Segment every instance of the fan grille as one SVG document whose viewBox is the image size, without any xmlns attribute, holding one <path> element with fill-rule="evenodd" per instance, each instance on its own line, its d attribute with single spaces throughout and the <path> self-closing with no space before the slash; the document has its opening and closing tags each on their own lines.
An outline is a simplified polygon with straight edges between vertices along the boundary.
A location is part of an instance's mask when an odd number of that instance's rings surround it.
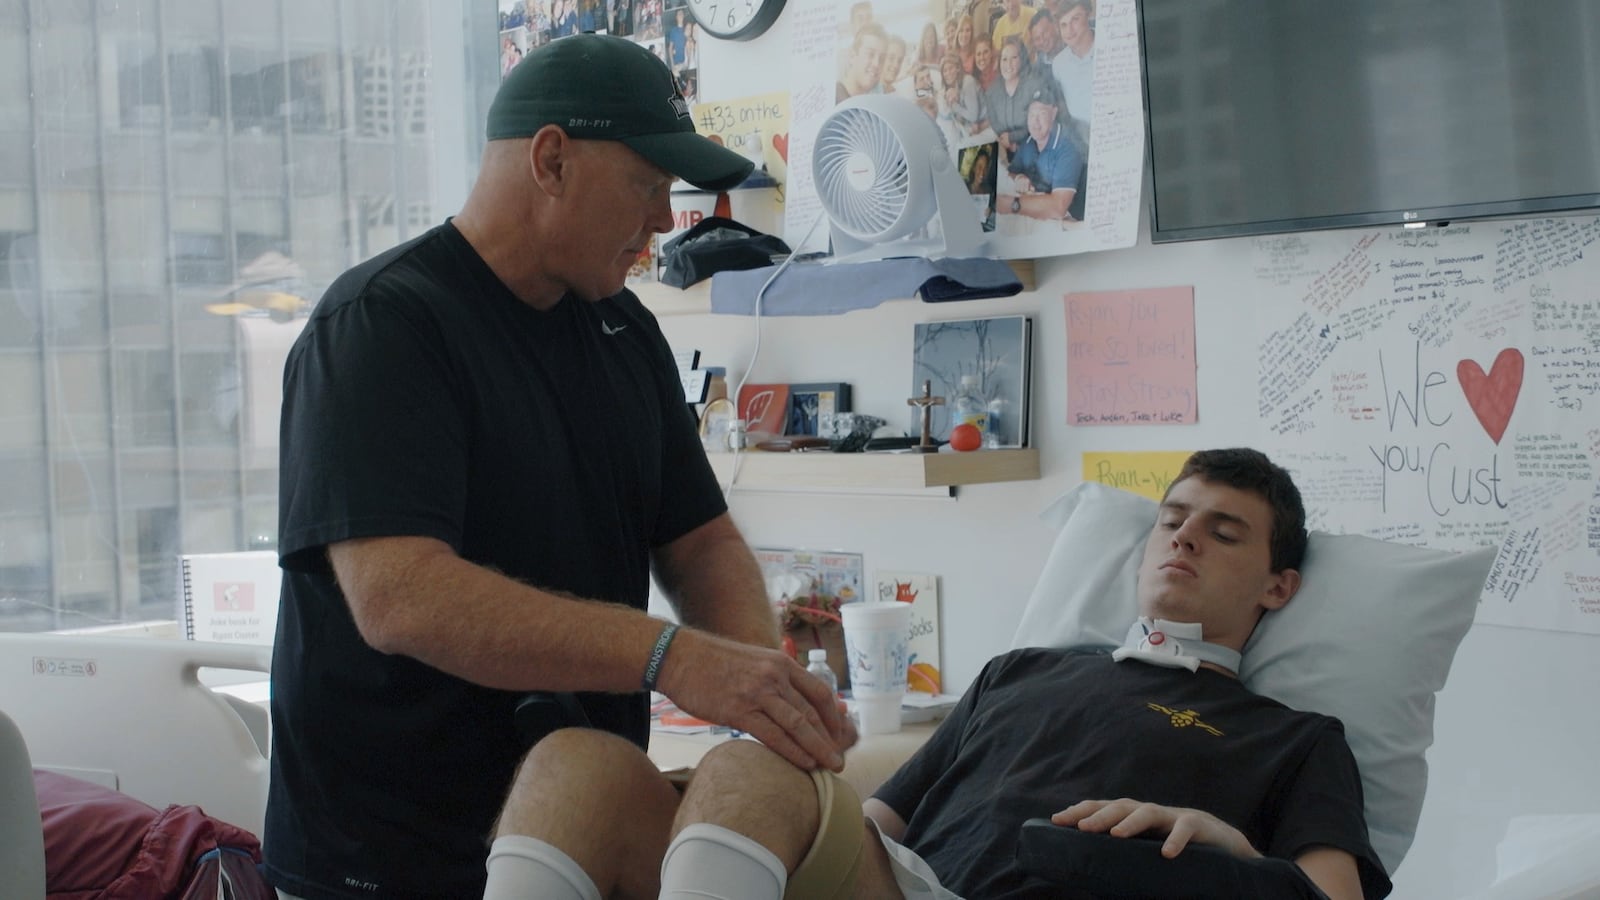
<svg viewBox="0 0 1600 900">
<path fill-rule="evenodd" d="M 815 177 L 819 199 L 836 225 L 858 238 L 869 239 L 895 236 L 894 231 L 905 215 L 909 201 L 909 172 L 905 148 L 888 122 L 873 112 L 859 108 L 846 108 L 833 113 L 819 133 L 813 150 Z"/>
</svg>

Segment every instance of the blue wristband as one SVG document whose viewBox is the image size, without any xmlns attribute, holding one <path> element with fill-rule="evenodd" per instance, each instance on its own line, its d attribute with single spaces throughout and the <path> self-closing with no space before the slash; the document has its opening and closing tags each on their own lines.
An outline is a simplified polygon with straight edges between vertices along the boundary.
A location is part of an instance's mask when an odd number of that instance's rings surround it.
<svg viewBox="0 0 1600 900">
<path fill-rule="evenodd" d="M 665 655 L 675 635 L 679 629 L 679 624 L 668 622 L 660 633 L 652 649 L 644 674 L 642 682 L 643 690 L 654 692 Z"/>
</svg>

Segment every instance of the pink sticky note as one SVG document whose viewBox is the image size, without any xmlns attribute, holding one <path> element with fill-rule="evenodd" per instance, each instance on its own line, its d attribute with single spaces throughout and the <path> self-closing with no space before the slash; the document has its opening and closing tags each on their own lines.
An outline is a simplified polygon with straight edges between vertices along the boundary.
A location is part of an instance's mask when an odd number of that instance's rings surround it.
<svg viewBox="0 0 1600 900">
<path fill-rule="evenodd" d="M 1193 295 L 1193 287 L 1164 288 L 1068 294 L 1064 297 L 1067 353 L 1067 420 L 1069 425 L 1142 424 L 1193 424 L 1198 420 Z"/>
</svg>

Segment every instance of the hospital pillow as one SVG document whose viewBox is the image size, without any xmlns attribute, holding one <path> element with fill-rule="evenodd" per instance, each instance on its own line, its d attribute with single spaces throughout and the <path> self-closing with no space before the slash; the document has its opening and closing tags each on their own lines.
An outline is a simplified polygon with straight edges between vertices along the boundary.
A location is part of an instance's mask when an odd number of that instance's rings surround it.
<svg viewBox="0 0 1600 900">
<path fill-rule="evenodd" d="M 1285 608 L 1266 614 L 1243 652 L 1241 679 L 1254 691 L 1295 708 L 1339 717 L 1362 774 L 1366 815 L 1371 841 L 1389 873 L 1395 871 L 1411 844 L 1427 785 L 1426 748 L 1431 744 L 1435 694 L 1443 686 L 1456 648 L 1472 622 L 1481 588 L 1495 555 L 1494 547 L 1460 554 L 1350 535 L 1311 532 L 1299 592 Z M 1068 491 L 1040 516 L 1059 530 L 1011 646 L 1119 646 L 1136 614 L 1136 572 L 1158 509 L 1153 500 L 1095 483 L 1084 483 Z"/>
</svg>

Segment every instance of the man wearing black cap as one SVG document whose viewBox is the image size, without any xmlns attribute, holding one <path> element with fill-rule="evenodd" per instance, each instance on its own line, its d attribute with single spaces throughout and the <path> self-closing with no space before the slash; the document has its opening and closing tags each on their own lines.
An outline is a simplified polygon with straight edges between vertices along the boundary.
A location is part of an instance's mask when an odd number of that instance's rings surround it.
<svg viewBox="0 0 1600 900">
<path fill-rule="evenodd" d="M 579 35 L 533 50 L 505 79 L 491 107 L 480 174 L 461 214 L 420 237 L 353 268 L 331 286 L 289 356 L 284 379 L 279 546 L 285 579 L 272 674 L 272 775 L 264 839 L 265 873 L 282 895 L 296 897 L 462 898 L 483 892 L 489 841 L 499 809 L 526 750 L 554 725 L 580 723 L 641 761 L 648 734 L 648 690 L 661 690 L 689 713 L 747 731 L 801 767 L 838 769 L 854 734 L 825 687 L 782 653 L 757 564 L 731 521 L 686 409 L 670 351 L 654 319 L 623 286 L 627 270 L 654 235 L 671 228 L 669 189 L 674 176 L 713 191 L 732 187 L 750 174 L 750 161 L 697 135 L 668 67 L 645 49 L 615 36 Z M 652 573 L 678 612 L 683 628 L 644 614 Z"/>
</svg>

